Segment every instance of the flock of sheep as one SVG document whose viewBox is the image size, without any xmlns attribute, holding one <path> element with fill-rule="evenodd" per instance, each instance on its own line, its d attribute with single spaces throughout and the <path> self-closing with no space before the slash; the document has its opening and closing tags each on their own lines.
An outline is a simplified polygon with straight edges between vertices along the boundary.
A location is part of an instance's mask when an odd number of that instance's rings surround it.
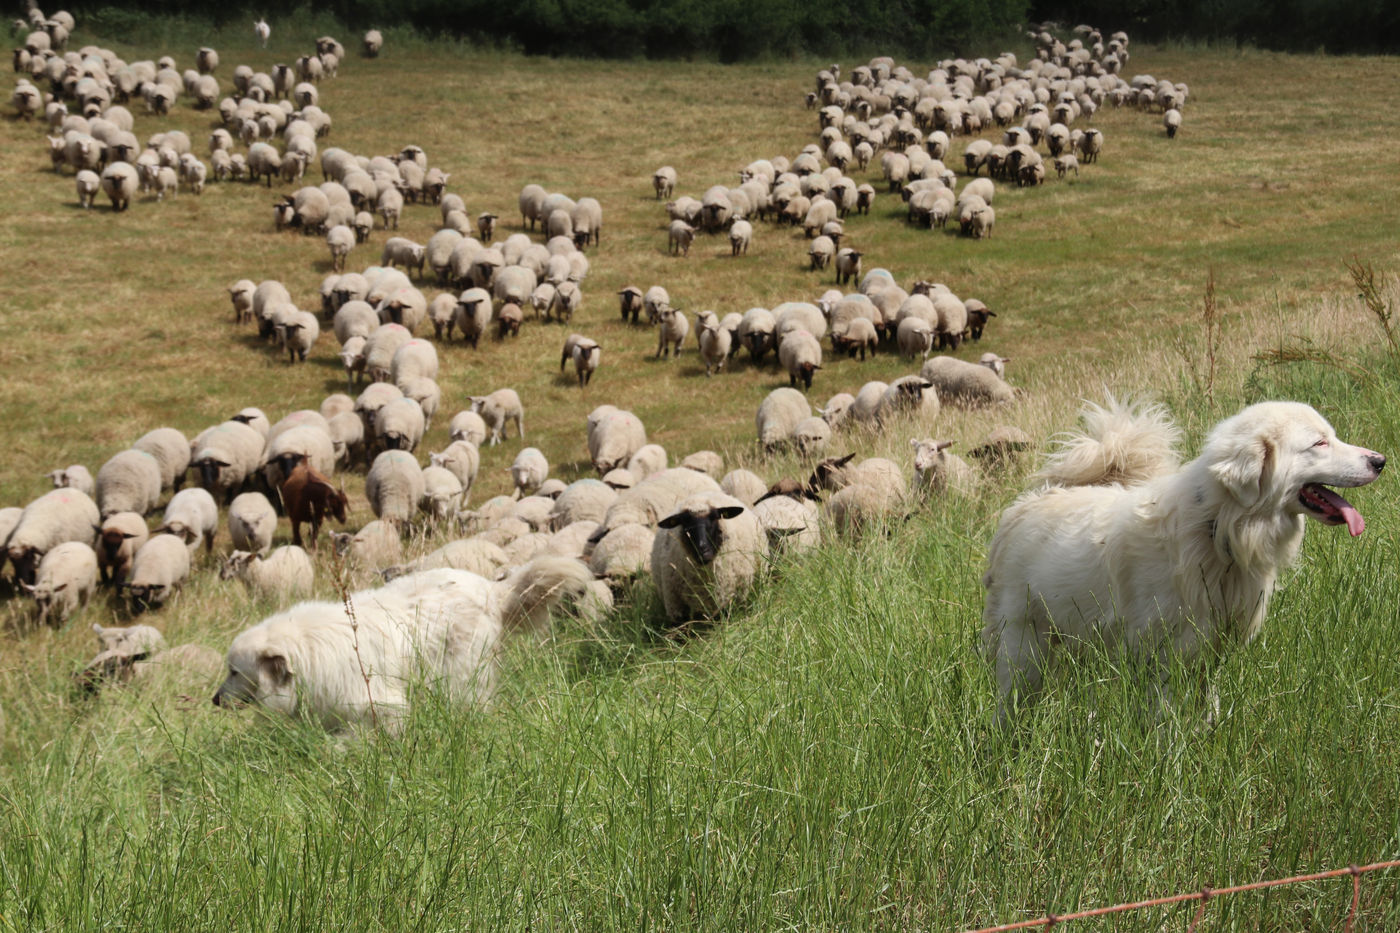
<svg viewBox="0 0 1400 933">
<path fill-rule="evenodd" d="M 877 164 L 885 182 L 908 203 L 908 220 L 939 228 L 951 217 L 969 237 L 991 236 L 996 179 L 1027 186 L 1045 181 L 1043 145 L 1061 176 L 1099 158 L 1103 133 L 1078 126 L 1105 103 L 1161 108 L 1169 136 L 1178 128 L 1187 88 L 1143 76 L 1122 80 L 1128 37 L 1087 31 L 1067 44 L 1037 30 L 1038 57 L 1023 69 L 1013 56 L 944 62 L 921 78 L 885 57 L 857 67 L 844 82 L 836 65 L 822 72 L 807 104 L 820 112 L 820 140 L 793 156 L 750 161 L 733 189 L 714 185 L 700 198 L 674 197 L 678 172 L 663 166 L 651 179 L 658 200 L 666 197 L 671 248 L 684 256 L 697 233 L 727 234 L 735 258 L 748 254 L 757 222 L 802 226 L 812 270 L 834 266 L 839 289 L 766 309 L 694 313 L 695 341 L 708 375 L 721 372 L 741 348 L 757 366 L 771 353 L 790 381 L 762 401 L 755 418 L 761 452 L 790 448 L 814 464 L 808 477 L 762 477 L 703 450 L 679 459 L 652 442 L 635 413 L 599 405 L 582 426 L 597 479 L 556 479 L 542 451 L 524 445 L 524 405 L 510 387 L 475 398 L 449 418 L 450 443 L 419 461 L 424 435 L 443 403 L 436 341 L 511 338 L 527 317 L 574 319 L 604 220 L 599 201 L 526 185 L 518 200 L 522 229 L 496 243 L 497 214 L 468 215 L 447 174 L 413 144 L 388 157 L 319 146 L 332 121 L 319 102 L 318 81 L 335 76 L 345 52 L 330 36 L 293 64 L 262 73 L 239 65 L 230 96 L 220 99 L 215 50 L 199 49 L 195 69 L 179 74 L 173 60 L 127 63 L 96 47 L 63 52 L 73 17 L 34 12 L 14 67 L 24 74 L 12 98 L 19 115 L 47 120 L 53 167 L 75 170 L 79 200 L 88 207 L 100 190 L 122 211 L 142 189 L 161 197 L 232 179 L 296 184 L 317 164 L 323 181 L 299 187 L 274 205 L 273 227 L 324 236 L 333 265 L 315 310 L 299 309 L 283 281 L 242 279 L 227 289 L 237 325 L 251 324 L 293 362 L 307 359 L 327 326 L 340 346 L 348 390 L 275 420 L 256 407 L 243 410 L 191 437 L 157 426 L 91 473 L 79 464 L 53 471 L 54 489 L 22 508 L 0 509 L 1 552 L 43 623 L 59 625 L 109 583 L 124 595 L 131 614 L 160 608 L 211 556 L 222 532 L 234 549 L 218 562 L 220 575 L 282 601 L 309 596 L 316 572 L 299 527 L 309 521 L 314 550 L 323 519 L 345 519 L 347 501 L 335 472 L 364 466 L 372 523 L 331 538 L 349 573 L 393 579 L 452 568 L 527 590 L 569 561 L 593 583 L 571 595 L 588 612 L 603 611 L 639 573 L 652 576 L 670 622 L 715 616 L 759 582 L 770 564 L 816 546 L 826 533 L 854 533 L 906 513 L 922 496 L 974 491 L 983 473 L 1030 442 L 1012 428 L 992 432 L 971 465 L 932 437 L 911 440 L 912 470 L 884 458 L 826 455 L 836 436 L 911 428 L 925 434 L 942 406 L 995 407 L 1014 402 L 1001 355 L 986 352 L 976 364 L 937 353 L 980 338 L 995 311 L 932 280 L 897 281 L 886 269 L 862 270 L 862 252 L 842 244 L 851 212 L 868 212 L 878 194 L 845 174 Z M 805 394 L 822 366 L 823 342 L 852 357 L 886 349 L 923 364 L 917 373 L 840 392 L 814 411 Z M 185 645 L 162 654 L 158 629 L 98 629 L 103 651 L 84 671 L 85 683 L 135 676 L 151 656 L 186 665 L 208 664 L 208 649 Z M 625 287 L 618 295 L 623 322 L 658 329 L 657 357 L 681 353 L 693 328 L 662 285 Z M 206 166 L 181 130 L 166 130 L 139 144 L 125 102 L 140 98 L 159 116 L 181 95 L 218 114 Z M 407 204 L 437 205 L 442 226 L 424 243 L 389 235 L 374 264 L 346 272 L 349 256 L 378 229 L 395 232 Z M 514 492 L 468 509 L 483 446 L 511 436 L 523 446 L 510 468 Z M 570 333 L 559 359 L 586 386 L 602 360 L 598 341 Z M 405 532 L 424 527 L 453 533 L 453 541 L 426 554 L 405 553 Z M 945 161 L 957 136 L 974 136 L 963 148 L 964 185 Z M 289 516 L 295 543 L 273 548 L 281 513 Z M 383 38 L 371 30 L 363 54 L 377 55 Z M 1004 129 L 1000 143 L 977 136 L 992 126 Z"/>
</svg>

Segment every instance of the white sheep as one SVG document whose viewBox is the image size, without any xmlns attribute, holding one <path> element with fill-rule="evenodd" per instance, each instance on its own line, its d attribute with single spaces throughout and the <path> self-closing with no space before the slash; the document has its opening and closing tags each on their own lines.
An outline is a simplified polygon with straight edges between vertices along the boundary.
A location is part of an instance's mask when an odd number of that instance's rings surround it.
<svg viewBox="0 0 1400 933">
<path fill-rule="evenodd" d="M 850 248 L 842 248 L 837 255 L 835 263 L 837 285 L 844 284 L 861 275 L 861 260 L 864 253 Z"/>
<path fill-rule="evenodd" d="M 700 354 L 706 365 L 706 376 L 711 376 L 714 371 L 723 371 L 726 362 L 731 354 L 733 337 L 729 329 L 720 326 L 719 321 L 712 312 L 702 312 L 696 316 Z"/>
<path fill-rule="evenodd" d="M 49 478 L 55 488 L 71 488 L 81 491 L 90 497 L 95 495 L 95 481 L 91 474 L 86 467 L 80 464 L 74 464 L 65 468 L 52 471 L 45 475 Z"/>
<path fill-rule="evenodd" d="M 945 356 L 941 356 L 926 360 L 919 374 L 935 386 L 940 400 L 955 407 L 974 408 L 988 405 L 1009 403 L 1015 399 L 1014 390 L 990 367 Z"/>
<path fill-rule="evenodd" d="M 355 534 L 331 532 L 336 555 L 356 567 L 378 571 L 402 562 L 402 540 L 396 527 L 391 523 L 380 520 L 369 522 Z"/>
<path fill-rule="evenodd" d="M 154 534 L 135 554 L 128 580 L 121 586 L 136 611 L 162 606 L 187 579 L 190 571 L 190 553 L 183 539 L 171 534 Z"/>
<path fill-rule="evenodd" d="M 443 451 L 430 453 L 430 465 L 447 469 L 457 477 L 461 486 L 461 501 L 464 506 L 479 472 L 480 455 L 477 446 L 469 441 L 457 440 L 448 445 Z"/>
<path fill-rule="evenodd" d="M 805 390 L 810 389 L 813 373 L 821 368 L 822 355 L 821 346 L 816 336 L 804 329 L 797 329 L 787 332 L 781 339 L 778 349 L 779 362 L 789 374 L 790 386 L 795 387 L 800 379 Z"/>
<path fill-rule="evenodd" d="M 723 476 L 720 481 L 721 490 L 751 507 L 761 498 L 765 495 L 768 489 L 768 483 L 756 474 L 749 470 L 740 468 L 731 471 Z"/>
<path fill-rule="evenodd" d="M 513 498 L 518 498 L 523 494 L 527 494 L 538 488 L 548 477 L 549 465 L 543 453 L 534 447 L 527 447 L 520 451 L 509 469 L 514 486 Z"/>
<path fill-rule="evenodd" d="M 259 492 L 247 492 L 235 497 L 229 507 L 227 519 L 229 535 L 236 550 L 264 554 L 270 548 L 278 523 L 276 511 L 266 496 Z"/>
<path fill-rule="evenodd" d="M 78 172 L 75 178 L 76 193 L 79 205 L 85 209 L 91 209 L 96 196 L 101 190 L 101 177 L 93 171 L 84 168 Z"/>
<path fill-rule="evenodd" d="M 796 426 L 812 414 L 810 406 L 804 394 L 794 388 L 785 387 L 773 390 L 761 403 L 756 414 L 756 427 L 760 447 L 766 451 L 772 451 L 789 443 Z"/>
<path fill-rule="evenodd" d="M 522 442 L 525 436 L 523 426 L 523 406 L 517 393 L 513 389 L 503 388 L 495 391 L 484 397 L 471 396 L 472 411 L 480 415 L 490 431 L 490 444 L 494 446 L 502 441 L 508 422 L 514 420 L 518 437 Z"/>
<path fill-rule="evenodd" d="M 979 484 L 980 474 L 958 455 L 951 453 L 948 449 L 954 442 L 950 440 L 924 439 L 911 439 L 910 443 L 913 450 L 916 487 L 928 493 L 941 493 L 949 490 L 965 497 L 975 493 Z"/>
<path fill-rule="evenodd" d="M 658 200 L 672 197 L 677 179 L 677 174 L 674 168 L 668 165 L 655 170 L 652 177 L 653 187 Z"/>
<path fill-rule="evenodd" d="M 726 610 L 732 602 L 743 597 L 752 586 L 768 555 L 767 537 L 754 513 L 738 500 L 719 491 L 686 498 L 675 511 L 660 520 L 651 555 L 651 570 L 668 619 L 677 624 L 695 617 L 713 618 Z"/>
<path fill-rule="evenodd" d="M 47 552 L 39 562 L 34 583 L 21 582 L 21 588 L 35 600 L 39 624 L 61 625 L 75 610 L 86 607 L 97 586 L 98 576 L 98 559 L 91 546 L 83 542 L 69 541 L 58 545 Z"/>
<path fill-rule="evenodd" d="M 376 517 L 402 526 L 407 524 L 415 514 L 424 490 L 422 469 L 412 454 L 402 450 L 388 450 L 377 455 L 365 479 L 365 494 Z"/>
<path fill-rule="evenodd" d="M 132 449 L 146 452 L 156 459 L 160 472 L 162 488 L 179 491 L 184 484 L 191 457 L 190 442 L 179 429 L 164 427 L 150 431 L 133 442 Z"/>
<path fill-rule="evenodd" d="M 383 450 L 413 452 L 421 441 L 426 427 L 426 422 L 422 406 L 412 398 L 402 397 L 388 402 L 379 409 L 374 418 L 374 435 L 376 444 Z"/>
<path fill-rule="evenodd" d="M 125 511 L 133 511 L 144 515 L 153 510 L 159 500 L 162 486 L 162 477 L 158 461 L 146 451 L 129 449 L 112 456 L 99 470 L 95 481 L 97 503 L 102 517 Z"/>
<path fill-rule="evenodd" d="M 287 545 L 275 549 L 265 558 L 249 551 L 235 550 L 226 557 L 220 569 L 220 579 L 227 580 L 236 578 L 243 582 L 257 598 L 274 598 L 280 601 L 309 596 L 314 580 L 314 568 L 310 557 L 304 549 L 295 545 Z"/>
<path fill-rule="evenodd" d="M 600 524 L 606 516 L 606 512 L 617 497 L 617 492 L 599 480 L 586 478 L 571 483 L 555 498 L 549 514 L 549 527 L 555 532 L 575 523 L 587 523 Z"/>
<path fill-rule="evenodd" d="M 478 448 L 484 443 L 488 435 L 488 430 L 485 422 L 479 413 L 472 410 L 463 410 L 453 416 L 449 425 L 449 436 L 454 441 L 465 441 Z"/>
<path fill-rule="evenodd" d="M 731 247 L 731 256 L 746 255 L 753 236 L 753 228 L 751 223 L 745 220 L 735 220 L 731 226 L 729 235 Z"/>
<path fill-rule="evenodd" d="M 627 522 L 614 527 L 594 543 L 588 555 L 589 569 L 599 578 L 613 585 L 621 585 L 650 569 L 651 555 L 656 533 L 649 525 L 633 522 Z"/>
<path fill-rule="evenodd" d="M 647 443 L 645 428 L 639 418 L 631 412 L 618 409 L 612 406 L 599 406 L 587 417 L 587 440 L 590 459 L 601 476 L 615 469 L 623 468 L 634 453 Z"/>
<path fill-rule="evenodd" d="M 326 241 L 331 257 L 333 270 L 337 272 L 344 272 L 346 257 L 358 242 L 354 230 L 349 226 L 341 224 L 330 227 L 326 234 Z"/>
<path fill-rule="evenodd" d="M 463 484 L 454 472 L 441 466 L 431 465 L 422 470 L 424 490 L 418 504 L 421 511 L 433 520 L 442 520 L 451 517 L 459 506 L 463 496 Z"/>
<path fill-rule="evenodd" d="M 571 355 L 579 382 L 581 388 L 586 387 L 591 380 L 592 374 L 597 370 L 601 360 L 601 348 L 596 342 L 588 338 L 581 337 L 571 349 Z"/>
<path fill-rule="evenodd" d="M 188 547 L 193 557 L 201 541 L 205 544 L 206 553 L 211 553 L 218 526 L 218 508 L 211 494 L 205 489 L 196 487 L 180 491 L 172 497 L 166 507 L 159 532 L 173 535 L 182 539 Z"/>
<path fill-rule="evenodd" d="M 689 332 L 689 321 L 680 310 L 664 306 L 658 312 L 658 346 L 655 358 L 669 357 L 674 351 L 674 356 L 678 357 L 685 339 Z"/>
<path fill-rule="evenodd" d="M 364 35 L 362 41 L 362 46 L 363 52 L 366 57 L 373 58 L 377 57 L 382 49 L 383 39 L 381 32 L 376 29 L 370 29 Z"/>
<path fill-rule="evenodd" d="M 657 444 L 649 443 L 639 448 L 628 460 L 625 468 L 633 477 L 637 481 L 641 481 L 668 468 L 668 455 L 664 448 Z"/>
<path fill-rule="evenodd" d="M 687 256 L 694 239 L 696 229 L 684 221 L 678 219 L 672 221 L 668 228 L 668 253 L 673 252 L 678 255 Z"/>
<path fill-rule="evenodd" d="M 775 495 L 763 499 L 752 507 L 755 517 L 766 534 L 771 551 L 775 554 L 782 553 L 793 554 L 809 550 L 818 546 L 821 540 L 818 506 L 815 502 L 805 499 L 800 500 L 787 495 Z"/>
<path fill-rule="evenodd" d="M 824 451 L 831 438 L 831 427 L 822 417 L 815 416 L 804 419 L 796 425 L 790 439 L 801 455 L 805 457 L 811 457 Z"/>
<path fill-rule="evenodd" d="M 279 327 L 285 335 L 285 341 L 289 356 L 289 362 L 305 361 L 320 334 L 320 326 L 317 316 L 308 311 L 296 311 L 285 318 Z"/>
</svg>

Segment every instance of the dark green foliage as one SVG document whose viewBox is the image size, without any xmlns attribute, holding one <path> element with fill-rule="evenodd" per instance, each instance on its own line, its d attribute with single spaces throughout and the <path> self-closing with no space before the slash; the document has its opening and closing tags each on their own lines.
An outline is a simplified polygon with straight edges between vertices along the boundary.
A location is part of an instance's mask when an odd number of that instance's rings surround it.
<svg viewBox="0 0 1400 933">
<path fill-rule="evenodd" d="M 1224 40 L 1282 50 L 1393 54 L 1400 46 L 1400 6 L 1390 0 L 1072 0 L 1042 0 L 1031 5 L 1031 18 L 1038 20 L 1056 20 L 1067 27 L 1083 22 L 1100 27 L 1105 33 L 1122 28 L 1135 40 L 1193 39 Z"/>
<path fill-rule="evenodd" d="M 425 36 L 461 38 L 483 45 L 515 47 L 532 54 L 627 58 L 674 58 L 698 56 L 733 61 L 811 53 L 833 55 L 877 49 L 883 54 L 928 56 L 971 51 L 977 44 L 1014 30 L 1025 18 L 1030 0 L 909 0 L 896 4 L 865 0 L 520 0 L 508 4 L 492 0 L 333 0 L 315 7 L 316 16 L 332 16 L 352 32 L 363 28 L 408 27 Z M 160 7 L 161 17 L 208 21 L 217 26 L 236 25 L 268 13 L 265 5 L 209 0 L 169 0 Z M 148 22 L 147 6 L 122 3 L 77 3 L 69 5 L 84 23 L 101 22 L 104 34 L 133 33 Z"/>
</svg>

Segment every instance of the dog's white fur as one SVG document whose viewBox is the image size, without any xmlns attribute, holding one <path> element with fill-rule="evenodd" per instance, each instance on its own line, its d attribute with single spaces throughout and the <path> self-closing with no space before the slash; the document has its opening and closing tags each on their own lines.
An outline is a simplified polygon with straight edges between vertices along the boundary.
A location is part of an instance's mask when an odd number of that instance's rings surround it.
<svg viewBox="0 0 1400 933">
<path fill-rule="evenodd" d="M 454 703 L 478 703 L 490 698 L 497 682 L 497 651 L 504 636 L 519 630 L 543 631 L 551 608 L 567 597 L 590 600 L 592 576 L 579 560 L 542 556 L 499 583 L 463 570 L 435 569 L 401 577 L 384 586 L 350 595 L 353 618 L 343 602 L 305 602 L 266 619 L 235 637 L 228 654 L 229 675 L 213 700 L 219 705 L 253 702 L 284 713 L 318 718 L 328 729 L 373 719 L 393 729 L 408 708 L 410 690 L 424 686 L 439 690 Z"/>
<path fill-rule="evenodd" d="M 1379 453 L 1339 442 L 1331 426 L 1309 405 L 1268 401 L 1251 406 L 1213 428 L 1198 458 L 1178 468 L 1174 447 L 1178 433 L 1162 409 L 1110 402 L 1106 407 L 1088 406 L 1082 431 L 1071 433 L 1040 474 L 1044 485 L 1023 495 L 1003 513 L 989 551 L 982 639 L 986 654 L 995 667 L 1001 722 L 1036 697 L 1055 653 L 1091 639 L 1163 663 L 1174 653 L 1189 659 L 1256 636 L 1280 571 L 1296 559 L 1307 515 L 1361 533 L 1361 516 L 1339 497 L 1332 508 L 1310 509 L 1300 497 L 1304 485 L 1357 486 L 1374 481 L 1386 461 Z"/>
</svg>

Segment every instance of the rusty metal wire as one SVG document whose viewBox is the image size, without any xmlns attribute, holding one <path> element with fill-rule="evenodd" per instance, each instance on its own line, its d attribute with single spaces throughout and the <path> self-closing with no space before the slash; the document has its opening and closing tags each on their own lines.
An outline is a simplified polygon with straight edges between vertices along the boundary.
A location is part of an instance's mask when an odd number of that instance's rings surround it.
<svg viewBox="0 0 1400 933">
<path fill-rule="evenodd" d="M 1353 882 L 1353 895 L 1345 923 L 1346 933 L 1351 933 L 1360 904 L 1361 876 L 1369 872 L 1400 867 L 1400 859 L 1359 866 L 1354 864 L 1345 868 L 1218 888 L 1207 886 L 1196 892 L 1184 893 L 1063 914 L 1050 913 L 1035 919 L 969 930 L 965 933 L 1002 933 L 1039 927 L 1048 930 L 1064 922 L 1119 913 L 1132 910 L 1198 900 L 1200 905 L 1188 929 L 1188 933 L 1195 933 L 1204 916 L 1207 904 L 1215 897 L 1309 881 L 1315 881 L 1350 875 Z"/>
</svg>

